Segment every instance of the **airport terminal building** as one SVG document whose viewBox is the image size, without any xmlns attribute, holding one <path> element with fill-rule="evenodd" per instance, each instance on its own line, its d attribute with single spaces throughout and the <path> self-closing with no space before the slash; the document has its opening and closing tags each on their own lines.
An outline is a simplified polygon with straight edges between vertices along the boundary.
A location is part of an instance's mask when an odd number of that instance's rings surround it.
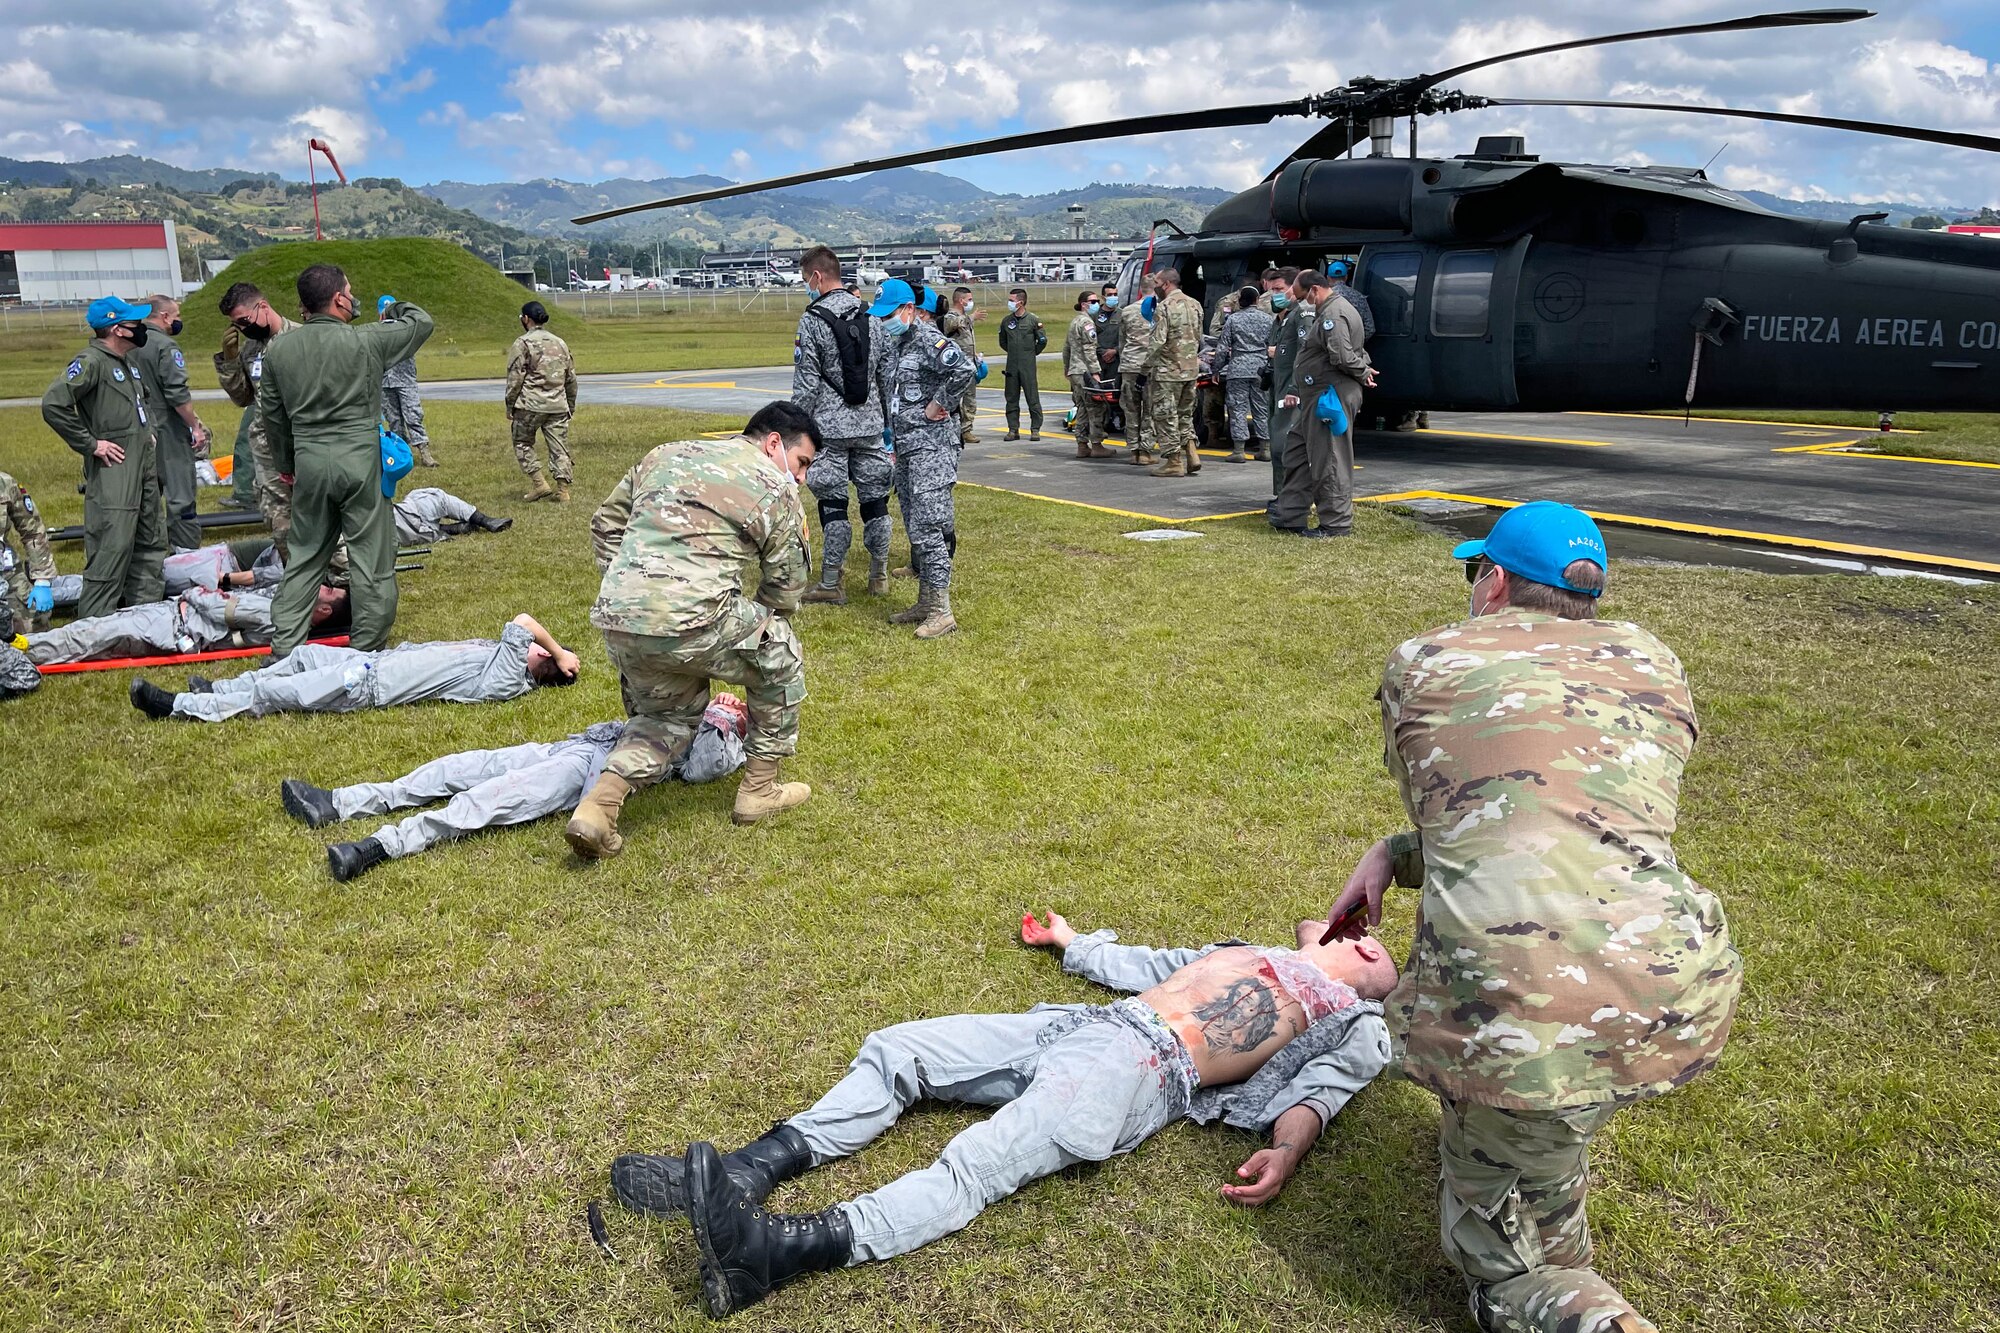
<svg viewBox="0 0 2000 1333">
<path fill-rule="evenodd" d="M 0 222 L 0 301 L 28 304 L 81 304 L 110 293 L 133 299 L 160 291 L 179 298 L 184 292 L 174 221 L 87 221 L 19 223 Z"/>
</svg>

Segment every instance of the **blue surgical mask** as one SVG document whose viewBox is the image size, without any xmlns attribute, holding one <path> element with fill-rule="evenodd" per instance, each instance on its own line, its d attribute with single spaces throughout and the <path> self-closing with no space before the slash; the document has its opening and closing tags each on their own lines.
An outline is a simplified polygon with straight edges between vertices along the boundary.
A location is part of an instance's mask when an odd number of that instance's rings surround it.
<svg viewBox="0 0 2000 1333">
<path fill-rule="evenodd" d="M 1282 311 L 1290 305 L 1290 297 L 1283 293 L 1272 293 L 1272 309 Z"/>
<path fill-rule="evenodd" d="M 911 323 L 897 316 L 891 316 L 884 320 L 884 329 L 890 338 L 899 338 L 908 332 L 911 327 Z"/>
<path fill-rule="evenodd" d="M 1116 294 L 1104 296 L 1104 303 L 1107 308 L 1116 308 L 1119 304 L 1120 299 Z"/>
<path fill-rule="evenodd" d="M 1101 309 L 1101 302 L 1092 301 L 1087 303 L 1085 308 L 1087 312 L 1094 315 Z"/>
<path fill-rule="evenodd" d="M 1010 299 L 1007 302 L 1007 307 L 1010 313 L 1017 313 L 1019 309 L 1019 304 L 1016 300 Z"/>
</svg>

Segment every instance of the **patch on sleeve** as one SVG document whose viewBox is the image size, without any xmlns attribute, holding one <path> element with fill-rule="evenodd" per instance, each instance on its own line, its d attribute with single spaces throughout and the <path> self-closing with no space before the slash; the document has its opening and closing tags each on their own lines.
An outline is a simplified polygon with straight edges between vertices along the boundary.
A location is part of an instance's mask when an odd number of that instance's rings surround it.
<svg viewBox="0 0 2000 1333">
<path fill-rule="evenodd" d="M 1322 321 L 1321 327 L 1325 330 L 1330 331 L 1334 329 L 1336 324 L 1336 320 L 1332 318 L 1328 318 Z"/>
<path fill-rule="evenodd" d="M 82 357 L 76 357 L 69 365 L 65 373 L 65 380 L 73 381 L 80 376 L 83 369 L 83 361 Z"/>
<path fill-rule="evenodd" d="M 940 354 L 941 364 L 947 367 L 952 367 L 961 363 L 963 359 L 962 355 L 956 345 L 949 338 L 939 338 L 934 346 Z"/>
<path fill-rule="evenodd" d="M 181 350 L 177 348 L 172 351 L 172 358 L 177 368 L 185 370 L 185 361 L 184 356 Z"/>
</svg>

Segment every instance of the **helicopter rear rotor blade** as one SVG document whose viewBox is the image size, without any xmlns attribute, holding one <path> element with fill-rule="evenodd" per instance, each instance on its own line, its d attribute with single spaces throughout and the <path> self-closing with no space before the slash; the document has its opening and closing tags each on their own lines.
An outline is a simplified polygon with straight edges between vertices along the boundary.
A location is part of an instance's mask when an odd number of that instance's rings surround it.
<svg viewBox="0 0 2000 1333">
<path fill-rule="evenodd" d="M 1479 69 L 1528 57 L 1602 45 L 1670 37 L 1845 23 L 1875 17 L 1875 11 L 1856 8 L 1841 8 L 1778 12 L 1707 23 L 1640 30 L 1567 41 L 1519 50 L 1470 62 L 1437 73 L 1420 76 L 1420 87 L 1429 88 Z"/>
<path fill-rule="evenodd" d="M 1543 107 L 1576 107 L 1621 110 L 1639 110 L 1710 115 L 1836 129 L 1991 152 L 2000 152 L 2000 137 L 1969 133 L 1903 126 L 1881 122 L 1701 105 L 1555 99 L 1522 99 L 1492 98 L 1479 100 L 1488 106 Z"/>
<path fill-rule="evenodd" d="M 930 149 L 701 191 L 574 217 L 575 224 L 585 224 L 654 209 L 701 203 L 864 173 L 1017 150 L 1176 131 L 1261 125 L 1283 116 L 1312 114 L 1309 98 L 1286 101 L 1136 117 L 1025 133 Z"/>
</svg>

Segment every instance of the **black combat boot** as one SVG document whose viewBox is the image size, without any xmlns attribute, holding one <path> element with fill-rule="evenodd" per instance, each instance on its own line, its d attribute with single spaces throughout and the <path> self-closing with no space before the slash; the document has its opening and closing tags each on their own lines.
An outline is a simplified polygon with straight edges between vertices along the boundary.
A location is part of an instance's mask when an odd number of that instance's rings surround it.
<svg viewBox="0 0 2000 1333">
<path fill-rule="evenodd" d="M 187 678 L 188 692 L 202 694 L 213 694 L 213 683 L 209 678 L 196 674 L 190 674 Z"/>
<path fill-rule="evenodd" d="M 163 720 L 173 716 L 175 696 L 162 688 L 135 676 L 129 688 L 129 697 L 134 707 L 156 720 Z"/>
<path fill-rule="evenodd" d="M 330 792 L 297 779 L 286 779 L 281 782 L 281 801 L 287 813 L 314 829 L 336 822 L 339 818 Z"/>
<path fill-rule="evenodd" d="M 512 518 L 500 518 L 475 510 L 469 521 L 470 525 L 490 533 L 502 532 L 510 528 L 513 522 Z"/>
<path fill-rule="evenodd" d="M 470 532 L 474 526 L 471 520 L 464 521 L 442 521 L 437 524 L 439 531 L 447 536 L 461 536 Z"/>
<path fill-rule="evenodd" d="M 757 1303 L 770 1292 L 806 1274 L 844 1266 L 852 1252 L 852 1234 L 845 1214 L 837 1207 L 815 1215 L 770 1215 L 750 1200 L 729 1178 L 721 1157 L 711 1144 L 694 1144 L 683 1161 L 690 1219 L 699 1248 L 704 1307 L 711 1318 L 721 1319 Z"/>
<path fill-rule="evenodd" d="M 343 883 L 353 879 L 369 869 L 390 859 L 385 847 L 375 838 L 371 837 L 359 841 L 334 844 L 328 848 L 329 871 L 336 880 Z"/>
<path fill-rule="evenodd" d="M 810 1151 L 802 1135 L 782 1121 L 757 1140 L 720 1158 L 727 1176 L 753 1204 L 762 1205 L 776 1184 L 802 1174 L 812 1167 Z M 683 1158 L 672 1156 L 629 1154 L 616 1158 L 611 1169 L 612 1192 L 622 1205 L 639 1214 L 656 1217 L 680 1216 L 687 1211 Z"/>
</svg>

